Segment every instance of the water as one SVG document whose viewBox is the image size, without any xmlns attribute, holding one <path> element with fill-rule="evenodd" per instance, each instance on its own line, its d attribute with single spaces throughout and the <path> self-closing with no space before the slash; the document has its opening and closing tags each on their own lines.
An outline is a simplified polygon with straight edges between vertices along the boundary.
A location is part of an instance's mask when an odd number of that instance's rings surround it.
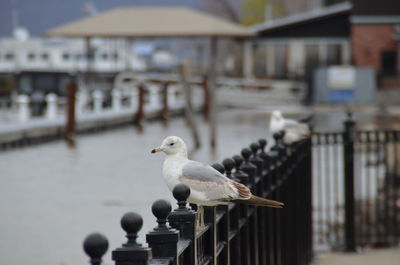
<svg viewBox="0 0 400 265">
<path fill-rule="evenodd" d="M 109 238 L 110 246 L 104 264 L 111 264 L 110 251 L 125 242 L 124 234 L 119 225 L 119 221 L 124 212 L 135 211 L 143 215 L 144 225 L 140 233 L 140 241 L 144 243 L 144 235 L 157 224 L 151 213 L 151 203 L 162 197 L 175 203 L 161 176 L 163 154 L 150 154 L 150 150 L 160 145 L 162 139 L 169 135 L 178 135 L 187 140 L 190 150 L 192 145 L 189 131 L 182 119 L 174 119 L 167 129 L 158 122 L 147 123 L 144 134 L 140 135 L 131 127 L 95 135 L 79 136 L 76 149 L 70 149 L 61 141 L 0 153 L 0 209 L 1 213 L 0 224 L 0 264 L 9 265 L 25 264 L 38 265 L 73 265 L 88 264 L 87 259 L 82 250 L 82 242 L 85 236 L 92 232 L 101 232 Z M 193 159 L 211 163 L 236 154 L 252 141 L 267 136 L 267 116 L 263 113 L 229 111 L 220 114 L 218 133 L 218 147 L 215 155 L 210 155 L 210 149 L 205 147 L 191 155 Z M 208 144 L 208 126 L 198 117 L 200 133 L 203 146 Z"/>
</svg>

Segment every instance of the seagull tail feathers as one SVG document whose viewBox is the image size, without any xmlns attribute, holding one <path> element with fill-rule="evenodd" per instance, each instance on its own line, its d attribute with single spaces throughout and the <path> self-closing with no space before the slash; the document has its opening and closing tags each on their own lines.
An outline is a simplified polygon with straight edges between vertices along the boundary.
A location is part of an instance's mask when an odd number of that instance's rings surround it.
<svg viewBox="0 0 400 265">
<path fill-rule="evenodd" d="M 235 200 L 235 202 L 237 202 L 245 204 L 258 206 L 267 207 L 279 208 L 283 208 L 284 204 L 284 203 L 277 201 L 267 199 L 253 195 L 251 195 L 250 199 L 244 200 Z"/>
</svg>

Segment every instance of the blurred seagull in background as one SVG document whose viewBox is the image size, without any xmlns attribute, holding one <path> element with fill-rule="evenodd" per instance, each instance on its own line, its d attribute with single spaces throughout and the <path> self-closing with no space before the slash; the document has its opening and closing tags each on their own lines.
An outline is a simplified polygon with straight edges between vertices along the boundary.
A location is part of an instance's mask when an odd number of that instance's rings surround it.
<svg viewBox="0 0 400 265">
<path fill-rule="evenodd" d="M 176 185 L 183 183 L 189 187 L 191 191 L 187 202 L 198 205 L 200 227 L 204 227 L 204 210 L 203 206 L 207 206 L 226 205 L 230 202 L 236 202 L 259 206 L 282 208 L 284 204 L 280 202 L 258 197 L 252 194 L 248 187 L 232 180 L 222 174 L 212 167 L 196 161 L 189 160 L 188 157 L 186 144 L 182 139 L 176 136 L 169 136 L 163 140 L 161 146 L 152 150 L 151 153 L 164 152 L 166 156 L 163 166 L 163 176 L 171 192 Z"/>
<path fill-rule="evenodd" d="M 270 131 L 272 135 L 279 132 L 283 131 L 285 132 L 283 140 L 285 144 L 291 144 L 297 142 L 306 138 L 310 136 L 310 129 L 308 124 L 299 122 L 295 120 L 287 119 L 284 118 L 281 112 L 276 110 L 271 113 L 270 126 Z"/>
</svg>

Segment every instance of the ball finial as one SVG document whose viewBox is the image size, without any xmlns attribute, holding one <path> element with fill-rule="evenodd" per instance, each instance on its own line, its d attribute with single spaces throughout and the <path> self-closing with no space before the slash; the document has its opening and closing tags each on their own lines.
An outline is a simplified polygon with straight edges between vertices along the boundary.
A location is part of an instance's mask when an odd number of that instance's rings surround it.
<svg viewBox="0 0 400 265">
<path fill-rule="evenodd" d="M 239 169 L 240 167 L 243 162 L 243 158 L 241 156 L 237 155 L 236 155 L 234 156 L 233 157 L 233 161 L 234 159 L 236 169 Z"/>
<path fill-rule="evenodd" d="M 152 206 L 152 211 L 153 215 L 157 218 L 158 227 L 154 229 L 156 230 L 168 230 L 168 228 L 166 224 L 168 215 L 169 215 L 172 209 L 171 205 L 168 201 L 160 199 L 160 200 L 155 201 Z"/>
<path fill-rule="evenodd" d="M 85 252 L 91 259 L 91 263 L 94 264 L 100 264 L 101 260 L 101 257 L 106 253 L 109 244 L 107 238 L 103 235 L 99 233 L 94 233 L 87 236 L 84 241 L 83 246 Z"/>
<path fill-rule="evenodd" d="M 138 214 L 134 212 L 129 212 L 125 214 L 124 214 L 122 218 L 121 219 L 121 226 L 126 233 L 127 231 L 127 234 L 137 234 L 137 232 L 139 232 L 142 227 L 143 223 L 143 221 L 142 217 Z"/>
<path fill-rule="evenodd" d="M 168 201 L 160 199 L 160 200 L 155 201 L 152 205 L 152 212 L 154 216 L 158 219 L 166 219 L 170 213 L 172 209 L 171 205 Z"/>
<path fill-rule="evenodd" d="M 235 167 L 235 161 L 231 158 L 228 158 L 224 159 L 222 163 L 224 167 L 227 172 L 231 172 L 234 167 Z"/>
<path fill-rule="evenodd" d="M 265 139 L 259 139 L 258 142 L 260 147 L 263 152 L 264 150 L 265 146 L 266 148 L 267 142 Z"/>
<path fill-rule="evenodd" d="M 191 192 L 190 188 L 186 185 L 182 183 L 177 185 L 176 185 L 173 190 L 173 195 L 174 197 L 177 201 L 178 206 L 179 206 L 177 210 L 183 211 L 187 210 L 186 206 L 187 202 L 187 198 L 189 197 Z"/>
<path fill-rule="evenodd" d="M 241 154 L 246 162 L 247 162 L 252 153 L 252 151 L 248 148 L 244 148 L 243 150 L 242 148 Z"/>
<path fill-rule="evenodd" d="M 250 148 L 252 151 L 254 155 L 256 154 L 260 147 L 258 143 L 254 142 L 250 144 Z"/>
<path fill-rule="evenodd" d="M 212 164 L 212 167 L 218 171 L 222 174 L 226 173 L 225 172 L 225 170 L 224 166 L 219 163 L 216 163 Z"/>
<path fill-rule="evenodd" d="M 273 134 L 273 138 L 275 139 L 276 142 L 280 137 L 281 136 L 280 132 L 277 132 Z"/>
</svg>

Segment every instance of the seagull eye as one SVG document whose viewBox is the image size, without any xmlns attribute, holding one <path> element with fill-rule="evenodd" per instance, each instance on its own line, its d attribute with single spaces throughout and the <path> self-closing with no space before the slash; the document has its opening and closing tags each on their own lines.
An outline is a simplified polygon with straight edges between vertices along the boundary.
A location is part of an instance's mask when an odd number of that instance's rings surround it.
<svg viewBox="0 0 400 265">
<path fill-rule="evenodd" d="M 171 146 L 172 146 L 175 144 L 173 143 L 168 144 Z"/>
</svg>

